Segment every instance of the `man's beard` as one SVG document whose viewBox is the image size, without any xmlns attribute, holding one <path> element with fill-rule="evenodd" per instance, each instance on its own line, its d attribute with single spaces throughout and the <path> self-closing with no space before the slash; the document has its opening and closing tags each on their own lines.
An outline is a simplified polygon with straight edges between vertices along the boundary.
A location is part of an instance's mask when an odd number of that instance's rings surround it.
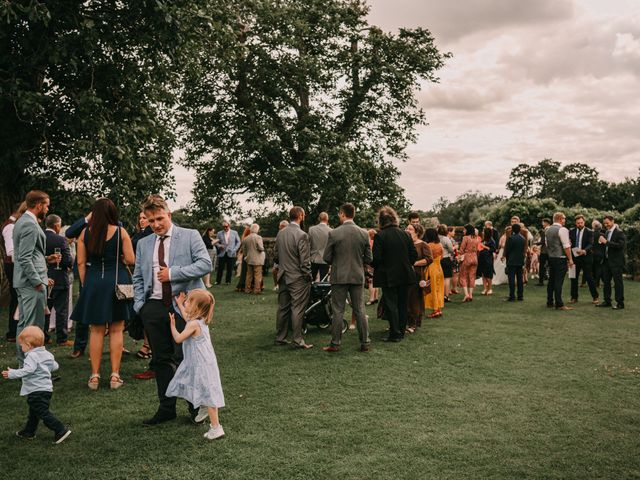
<svg viewBox="0 0 640 480">
<path fill-rule="evenodd" d="M 46 215 L 46 214 L 43 209 L 38 213 L 37 218 L 41 221 L 45 219 Z"/>
</svg>

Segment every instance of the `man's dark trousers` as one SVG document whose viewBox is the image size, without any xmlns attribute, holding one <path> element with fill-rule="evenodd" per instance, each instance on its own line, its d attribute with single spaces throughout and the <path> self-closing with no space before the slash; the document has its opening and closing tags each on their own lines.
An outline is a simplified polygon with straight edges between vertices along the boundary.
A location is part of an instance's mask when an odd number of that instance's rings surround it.
<svg viewBox="0 0 640 480">
<path fill-rule="evenodd" d="M 517 283 L 517 299 L 522 301 L 523 297 L 523 266 L 507 266 L 507 271 L 509 286 L 509 300 L 515 300 L 516 285 Z"/>
<path fill-rule="evenodd" d="M 13 273 L 14 267 L 13 263 L 5 263 L 4 266 L 6 275 L 10 286 L 10 302 L 9 307 L 8 330 L 6 336 L 8 338 L 16 338 L 18 321 L 14 319 L 15 314 L 18 304 L 18 300 L 17 291 L 12 287 L 13 279 Z"/>
<path fill-rule="evenodd" d="M 394 287 L 382 287 L 382 299 L 384 303 L 384 310 L 386 318 L 389 322 L 389 339 L 402 339 L 405 333 L 408 317 L 407 305 L 408 299 L 408 285 Z"/>
<path fill-rule="evenodd" d="M 185 326 L 185 322 L 179 314 L 174 311 L 173 306 L 166 307 L 162 300 L 152 300 L 147 301 L 139 312 L 152 349 L 154 362 L 154 369 L 156 376 L 157 391 L 160 404 L 158 412 L 169 415 L 176 413 L 176 397 L 166 397 L 166 390 L 183 358 L 181 344 L 176 344 L 171 333 L 169 313 L 174 313 L 176 321 L 176 329 L 181 332 Z M 189 402 L 189 411 L 193 414 L 193 407 Z"/>
<path fill-rule="evenodd" d="M 584 272 L 584 278 L 589 288 L 591 296 L 594 300 L 598 298 L 598 292 L 596 288 L 592 273 L 593 269 L 593 259 L 592 255 L 588 255 L 584 256 L 579 256 L 574 258 L 576 269 L 576 277 L 571 279 L 571 298 L 574 300 L 578 300 L 579 292 L 579 280 L 581 272 Z"/>
<path fill-rule="evenodd" d="M 547 253 L 541 253 L 539 256 L 539 275 L 538 284 L 543 286 L 545 280 L 548 278 L 547 271 L 549 258 Z"/>
<path fill-rule="evenodd" d="M 562 299 L 562 292 L 564 280 L 568 269 L 567 258 L 555 258 L 549 257 L 549 280 L 547 286 L 547 305 L 553 305 L 557 308 L 564 306 Z"/>
<path fill-rule="evenodd" d="M 66 342 L 68 338 L 68 334 L 69 300 L 70 289 L 68 287 L 64 288 L 54 288 L 49 296 L 47 301 L 49 309 L 55 308 L 56 322 L 56 342 L 59 344 Z M 48 330 L 50 315 L 45 316 L 45 326 Z"/>
<path fill-rule="evenodd" d="M 218 268 L 216 276 L 216 281 L 218 284 L 221 283 L 223 271 L 226 267 L 226 276 L 225 280 L 228 285 L 231 281 L 231 279 L 234 267 L 236 261 L 236 257 L 229 257 L 226 253 L 223 257 L 218 257 Z"/>
<path fill-rule="evenodd" d="M 316 281 L 316 276 L 319 272 L 319 280 L 322 281 L 322 280 L 327 274 L 329 270 L 329 265 L 327 264 L 311 263 L 311 269 L 312 281 Z"/>
<path fill-rule="evenodd" d="M 605 304 L 611 304 L 611 292 L 612 294 L 611 283 L 613 279 L 615 291 L 615 299 L 617 304 L 621 306 L 624 305 L 623 267 L 611 266 L 606 258 L 602 264 L 603 295 Z"/>
</svg>

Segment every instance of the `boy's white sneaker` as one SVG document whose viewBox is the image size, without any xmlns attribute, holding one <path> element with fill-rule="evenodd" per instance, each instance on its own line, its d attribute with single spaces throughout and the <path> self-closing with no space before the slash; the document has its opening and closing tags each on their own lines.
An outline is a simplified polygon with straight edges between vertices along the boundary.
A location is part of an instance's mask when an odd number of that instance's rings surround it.
<svg viewBox="0 0 640 480">
<path fill-rule="evenodd" d="M 221 425 L 220 424 L 216 427 L 210 426 L 210 428 L 204 435 L 205 438 L 209 440 L 213 440 L 218 439 L 224 437 L 225 433 Z"/>
<path fill-rule="evenodd" d="M 204 406 L 200 406 L 199 409 L 198 413 L 194 419 L 195 423 L 200 423 L 204 421 L 208 416 L 208 407 Z"/>
</svg>

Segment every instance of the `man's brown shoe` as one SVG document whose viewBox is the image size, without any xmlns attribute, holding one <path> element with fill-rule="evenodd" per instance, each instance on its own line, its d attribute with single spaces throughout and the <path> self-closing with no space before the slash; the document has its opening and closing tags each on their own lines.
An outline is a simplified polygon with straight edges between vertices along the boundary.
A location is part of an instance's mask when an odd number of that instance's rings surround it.
<svg viewBox="0 0 640 480">
<path fill-rule="evenodd" d="M 147 380 L 154 379 L 156 375 L 154 371 L 152 370 L 147 370 L 147 371 L 140 373 L 134 375 L 134 378 L 140 380 Z"/>
<path fill-rule="evenodd" d="M 57 343 L 57 346 L 60 347 L 72 347 L 74 344 L 74 342 L 70 340 L 68 340 L 66 341 L 61 343 Z"/>
<path fill-rule="evenodd" d="M 573 308 L 565 306 L 561 306 L 563 307 L 556 307 L 556 310 L 564 311 L 568 311 L 573 310 Z"/>
<path fill-rule="evenodd" d="M 360 352 L 369 352 L 371 351 L 371 347 L 368 345 L 361 345 L 360 348 Z"/>
<path fill-rule="evenodd" d="M 84 355 L 84 352 L 81 350 L 75 350 L 71 353 L 70 357 L 74 359 L 76 359 Z"/>
<path fill-rule="evenodd" d="M 322 347 L 323 351 L 331 353 L 334 352 L 339 352 L 340 350 L 340 348 L 336 346 L 331 345 L 329 346 Z"/>
<path fill-rule="evenodd" d="M 578 302 L 578 300 L 576 299 L 571 299 L 569 303 L 572 304 L 574 304 Z"/>
</svg>

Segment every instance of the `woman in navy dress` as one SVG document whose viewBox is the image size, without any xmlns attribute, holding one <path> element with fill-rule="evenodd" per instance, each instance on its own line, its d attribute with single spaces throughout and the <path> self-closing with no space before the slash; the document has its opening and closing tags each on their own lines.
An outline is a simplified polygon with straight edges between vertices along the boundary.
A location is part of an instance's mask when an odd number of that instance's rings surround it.
<svg viewBox="0 0 640 480">
<path fill-rule="evenodd" d="M 90 340 L 89 344 L 92 373 L 88 383 L 89 389 L 98 390 L 100 378 L 100 368 L 105 332 L 109 328 L 109 347 L 111 364 L 110 387 L 117 390 L 123 383 L 119 374 L 123 345 L 123 333 L 125 321 L 133 316 L 131 301 L 126 300 L 120 301 L 115 296 L 115 283 L 132 284 L 131 279 L 125 264 L 131 265 L 135 263 L 135 259 L 131 240 L 126 230 L 119 226 L 117 209 L 111 200 L 102 197 L 93 206 L 91 219 L 88 225 L 80 235 L 77 247 L 77 262 L 82 289 L 72 316 L 75 321 L 90 325 Z M 116 281 L 116 270 L 119 277 Z"/>
</svg>

